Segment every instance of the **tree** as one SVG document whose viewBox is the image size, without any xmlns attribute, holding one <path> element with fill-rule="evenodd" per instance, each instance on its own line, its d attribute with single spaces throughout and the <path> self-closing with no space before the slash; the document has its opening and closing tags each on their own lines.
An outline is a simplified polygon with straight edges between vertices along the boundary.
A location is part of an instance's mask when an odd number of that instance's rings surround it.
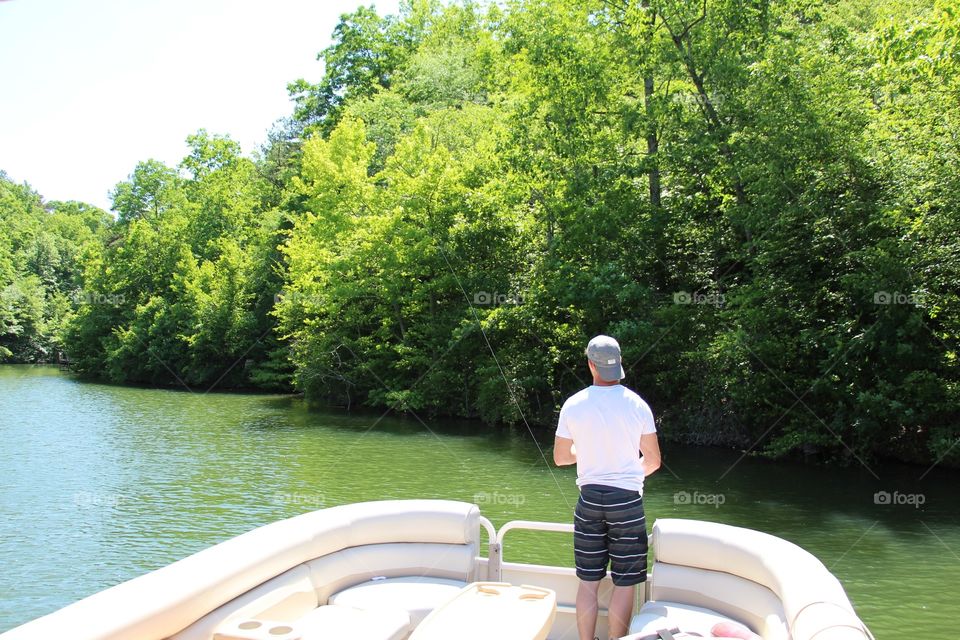
<svg viewBox="0 0 960 640">
<path fill-rule="evenodd" d="M 184 200 L 180 185 L 180 179 L 176 171 L 153 159 L 138 163 L 127 181 L 119 183 L 111 194 L 113 210 L 117 212 L 119 221 L 124 224 L 138 219 L 151 220 L 158 218 L 170 209 L 184 205 Z"/>
<path fill-rule="evenodd" d="M 404 29 L 398 19 L 392 16 L 380 17 L 372 6 L 358 8 L 353 14 L 343 14 L 333 34 L 334 43 L 322 51 L 317 58 L 324 61 L 324 78 L 316 86 L 300 79 L 288 85 L 288 92 L 295 103 L 294 118 L 307 133 L 316 130 L 330 132 L 340 119 L 342 107 L 346 102 L 371 96 L 379 89 L 389 89 L 394 73 L 403 62 L 414 45 L 416 35 Z"/>
<path fill-rule="evenodd" d="M 82 305 L 70 326 L 69 339 L 77 370 L 86 375 L 106 377 L 114 381 L 172 385 L 245 386 L 252 370 L 247 361 L 267 359 L 268 348 L 260 343 L 269 331 L 269 310 L 262 301 L 266 292 L 253 287 L 270 281 L 257 272 L 273 268 L 269 263 L 257 267 L 253 261 L 269 254 L 265 247 L 274 245 L 278 215 L 257 216 L 261 212 L 259 196 L 266 183 L 258 179 L 254 163 L 240 155 L 240 148 L 233 140 L 201 131 L 189 137 L 190 152 L 180 165 L 185 177 L 152 161 L 138 164 L 129 181 L 118 186 L 115 201 L 121 215 L 119 235 L 86 257 L 84 281 L 88 291 L 95 292 L 97 304 Z"/>
<path fill-rule="evenodd" d="M 62 332 L 82 295 L 80 276 L 80 259 L 90 247 L 98 243 L 112 223 L 110 216 L 98 208 L 77 203 L 45 202 L 29 185 L 16 185 L 0 172 L 0 361 L 26 362 L 42 362 L 54 359 L 63 349 Z"/>
</svg>

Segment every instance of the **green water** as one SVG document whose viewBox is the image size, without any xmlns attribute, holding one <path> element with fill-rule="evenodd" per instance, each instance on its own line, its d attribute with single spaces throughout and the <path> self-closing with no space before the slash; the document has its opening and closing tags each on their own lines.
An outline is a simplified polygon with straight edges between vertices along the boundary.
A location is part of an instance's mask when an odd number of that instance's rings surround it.
<svg viewBox="0 0 960 640">
<path fill-rule="evenodd" d="M 53 368 L 0 365 L 0 631 L 267 522 L 317 508 L 371 499 L 430 497 L 476 501 L 497 528 L 512 518 L 569 522 L 576 495 L 574 470 L 549 466 L 529 434 L 488 433 L 481 425 L 386 418 L 377 413 L 351 414 L 308 412 L 300 400 L 279 396 L 188 393 L 80 383 Z M 757 460 L 724 450 L 664 445 L 664 468 L 647 482 L 647 518 L 682 517 L 708 519 L 760 529 L 796 542 L 817 555 L 842 581 L 857 609 L 877 637 L 953 637 L 960 592 L 960 516 L 957 472 L 913 468 L 885 465 L 835 470 Z M 565 536 L 512 534 L 507 539 L 505 558 L 570 565 L 572 559 Z M 875 492 L 888 491 L 891 504 L 876 504 Z"/>
</svg>

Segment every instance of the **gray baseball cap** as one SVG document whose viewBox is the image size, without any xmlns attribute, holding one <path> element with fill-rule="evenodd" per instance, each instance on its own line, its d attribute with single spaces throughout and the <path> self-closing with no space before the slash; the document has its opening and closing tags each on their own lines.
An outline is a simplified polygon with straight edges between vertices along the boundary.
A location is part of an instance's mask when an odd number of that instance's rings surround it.
<svg viewBox="0 0 960 640">
<path fill-rule="evenodd" d="M 622 366 L 620 346 L 614 338 L 604 335 L 599 335 L 590 340 L 585 351 L 586 356 L 594 364 L 601 379 L 607 382 L 618 381 L 626 376 Z"/>
</svg>

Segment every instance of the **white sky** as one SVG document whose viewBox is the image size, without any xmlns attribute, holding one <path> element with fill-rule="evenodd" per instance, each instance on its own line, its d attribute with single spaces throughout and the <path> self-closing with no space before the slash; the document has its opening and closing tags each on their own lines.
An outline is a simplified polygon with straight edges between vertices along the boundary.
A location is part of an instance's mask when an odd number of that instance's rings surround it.
<svg viewBox="0 0 960 640">
<path fill-rule="evenodd" d="M 272 122 L 293 112 L 286 90 L 287 83 L 302 77 L 316 83 L 324 72 L 315 55 L 328 45 L 340 15 L 373 3 L 380 15 L 397 14 L 399 0 L 112 0 L 0 0 L 0 167 L 16 182 L 27 182 L 47 200 L 78 200 L 109 208 L 108 192 L 130 174 L 138 161 L 154 158 L 174 167 L 186 153 L 185 137 L 201 128 L 236 139 L 249 156 L 264 140 Z"/>
</svg>

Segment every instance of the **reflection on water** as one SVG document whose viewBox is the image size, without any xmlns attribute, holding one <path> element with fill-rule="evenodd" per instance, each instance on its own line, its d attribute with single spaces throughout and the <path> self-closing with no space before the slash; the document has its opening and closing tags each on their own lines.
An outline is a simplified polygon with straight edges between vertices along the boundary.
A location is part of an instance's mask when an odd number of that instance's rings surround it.
<svg viewBox="0 0 960 640">
<path fill-rule="evenodd" d="M 376 413 L 337 414 L 309 412 L 298 399 L 277 396 L 191 393 L 79 383 L 51 368 L 1 366 L 0 371 L 0 469 L 0 567 L 0 630 L 4 630 L 96 591 L 273 520 L 328 506 L 371 499 L 431 497 L 475 501 L 497 527 L 512 519 L 569 521 L 576 496 L 574 469 L 553 467 L 546 447 L 539 448 L 528 433 L 491 432 L 482 425 L 392 418 Z M 647 482 L 647 516 L 709 519 L 763 530 L 799 543 L 819 557 L 841 580 L 860 613 L 878 638 L 892 637 L 907 625 L 918 636 L 952 637 L 953 608 L 960 597 L 960 505 L 956 492 L 958 473 L 913 468 L 878 463 L 871 468 L 823 469 L 743 457 L 736 451 L 663 445 L 665 467 Z M 520 533 L 507 536 L 506 559 L 573 565 L 568 535 Z"/>
</svg>

